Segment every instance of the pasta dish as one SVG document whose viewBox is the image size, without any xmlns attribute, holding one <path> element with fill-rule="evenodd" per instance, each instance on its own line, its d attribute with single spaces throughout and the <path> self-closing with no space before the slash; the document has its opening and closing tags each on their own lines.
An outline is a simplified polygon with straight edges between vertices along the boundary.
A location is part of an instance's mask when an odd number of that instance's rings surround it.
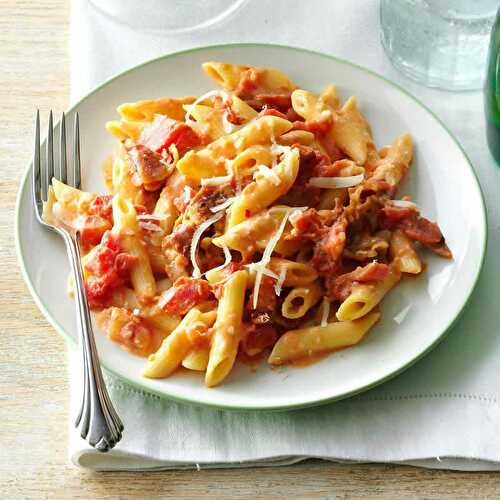
<svg viewBox="0 0 500 500">
<path fill-rule="evenodd" d="M 204 373 L 206 386 L 217 386 L 228 376 L 236 360 L 254 360 L 266 356 L 270 365 L 296 364 L 359 343 L 380 318 L 379 303 L 405 274 L 418 275 L 425 269 L 417 250 L 427 250 L 447 259 L 453 257 L 437 224 L 422 216 L 416 203 L 408 197 L 396 198 L 398 187 L 412 163 L 413 145 L 410 135 L 403 132 L 389 145 L 378 149 L 373 142 L 370 126 L 352 96 L 342 103 L 333 84 L 316 94 L 300 88 L 279 70 L 207 61 L 202 69 L 220 88 L 199 96 L 154 99 L 122 104 L 118 109 L 120 120 L 107 122 L 106 129 L 117 138 L 116 150 L 102 168 L 109 194 L 103 195 L 81 191 L 53 179 L 44 213 L 46 220 L 80 232 L 86 293 L 99 325 L 110 337 L 134 354 L 146 357 L 144 377 L 165 379 L 180 367 Z M 73 281 L 68 279 L 68 293 L 73 294 Z"/>
</svg>

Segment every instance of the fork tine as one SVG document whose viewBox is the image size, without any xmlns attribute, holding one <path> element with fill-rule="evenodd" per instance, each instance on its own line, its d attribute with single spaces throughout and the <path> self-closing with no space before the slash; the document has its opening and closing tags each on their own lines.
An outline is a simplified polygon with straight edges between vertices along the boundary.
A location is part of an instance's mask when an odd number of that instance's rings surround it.
<svg viewBox="0 0 500 500">
<path fill-rule="evenodd" d="M 53 114 L 51 109 L 49 115 L 48 130 L 47 134 L 46 153 L 46 160 L 45 179 L 42 178 L 42 195 L 44 200 L 47 200 L 48 196 L 48 188 L 54 175 L 54 166 L 53 143 Z"/>
<path fill-rule="evenodd" d="M 74 151 L 73 174 L 73 183 L 74 187 L 80 189 L 81 181 L 81 171 L 80 148 L 79 125 L 79 116 L 78 111 L 75 116 L 74 129 Z"/>
<path fill-rule="evenodd" d="M 67 166 L 66 143 L 66 136 L 65 115 L 63 111 L 60 124 L 60 151 L 59 174 L 60 174 L 59 178 L 63 183 L 67 184 L 68 179 L 67 178 Z"/>
<path fill-rule="evenodd" d="M 36 114 L 35 129 L 35 142 L 33 162 L 32 182 L 34 201 L 37 202 L 41 199 L 41 182 L 40 159 L 40 113 L 38 109 Z"/>
</svg>

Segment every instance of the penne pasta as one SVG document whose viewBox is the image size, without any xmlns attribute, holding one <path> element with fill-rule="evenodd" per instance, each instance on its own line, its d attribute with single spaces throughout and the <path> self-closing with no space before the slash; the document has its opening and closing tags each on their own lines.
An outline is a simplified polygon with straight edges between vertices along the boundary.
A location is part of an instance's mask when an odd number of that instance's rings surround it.
<svg viewBox="0 0 500 500">
<path fill-rule="evenodd" d="M 189 332 L 190 328 L 205 331 L 212 325 L 215 318 L 215 313 L 202 313 L 197 309 L 192 309 L 186 315 L 175 329 L 163 341 L 159 349 L 153 354 L 149 356 L 146 366 L 143 371 L 143 375 L 148 378 L 165 378 L 172 374 L 180 365 L 191 349 L 191 344 L 189 338 Z"/>
<path fill-rule="evenodd" d="M 373 312 L 358 320 L 329 323 L 324 327 L 318 326 L 289 331 L 282 336 L 280 338 L 275 345 L 268 360 L 271 365 L 283 365 L 294 361 L 311 358 L 316 355 L 323 354 L 354 345 L 360 342 L 367 333 L 380 318 L 380 313 Z"/>
<path fill-rule="evenodd" d="M 214 330 L 207 369 L 205 378 L 205 382 L 208 387 L 212 387 L 221 383 L 224 378 L 228 375 L 235 361 L 238 347 L 240 341 L 242 318 L 245 293 L 247 281 L 247 275 L 246 271 L 236 271 L 227 281 L 223 286 L 222 297 L 219 302 Z"/>
<path fill-rule="evenodd" d="M 438 225 L 424 218 L 413 202 L 394 199 L 397 188 L 410 168 L 413 157 L 413 140 L 408 133 L 399 134 L 390 145 L 380 149 L 373 141 L 371 129 L 354 96 L 341 103 L 335 85 L 328 85 L 318 94 L 297 86 L 288 76 L 276 69 L 209 61 L 201 68 L 220 88 L 196 96 L 155 98 L 123 103 L 118 108 L 117 120 L 106 122 L 106 128 L 117 139 L 114 153 L 104 162 L 103 173 L 109 195 L 100 195 L 73 188 L 54 179 L 43 208 L 43 220 L 81 234 L 83 275 L 89 305 L 109 337 L 133 353 L 149 357 L 143 371 L 146 378 L 166 378 L 180 367 L 203 374 L 206 386 L 215 387 L 226 380 L 238 358 L 250 361 L 270 349 L 269 364 L 277 365 L 314 360 L 323 354 L 358 344 L 379 319 L 378 306 L 404 274 L 420 274 L 425 266 L 416 250 L 417 245 L 447 259 L 453 256 Z M 67 280 L 67 293 L 75 295 L 72 277 Z"/>
<path fill-rule="evenodd" d="M 420 259 L 411 240 L 400 230 L 398 229 L 392 232 L 390 243 L 390 253 L 392 258 L 401 273 L 418 274 L 422 271 L 422 264 Z"/>
<path fill-rule="evenodd" d="M 316 281 L 305 286 L 294 287 L 287 295 L 281 307 L 282 317 L 289 319 L 295 319 L 302 318 L 313 306 L 317 304 L 319 300 L 323 297 L 324 293 L 321 286 Z"/>
<path fill-rule="evenodd" d="M 138 297 L 145 298 L 153 298 L 156 292 L 156 283 L 147 251 L 143 243 L 140 238 L 136 212 L 134 206 L 127 200 L 116 194 L 113 200 L 113 217 L 114 221 L 113 232 L 119 236 L 122 245 L 126 251 L 137 259 L 130 272 L 130 277 L 134 290 Z"/>
<path fill-rule="evenodd" d="M 177 169 L 183 174 L 194 181 L 202 181 L 200 179 L 227 175 L 226 160 L 233 159 L 247 148 L 257 144 L 269 144 L 272 137 L 278 137 L 291 128 L 292 124 L 285 119 L 274 116 L 265 116 L 246 125 L 242 128 L 213 142 L 200 151 L 189 151 L 177 164 Z"/>
<path fill-rule="evenodd" d="M 258 178 L 247 186 L 245 188 L 232 205 L 230 209 L 230 214 L 228 222 L 228 229 L 242 222 L 256 213 L 266 208 L 281 196 L 287 193 L 293 184 L 297 176 L 299 167 L 299 154 L 297 149 L 292 148 L 284 154 L 284 158 L 277 166 L 272 168 L 272 172 L 278 180 L 277 182 L 269 178 Z"/>
<path fill-rule="evenodd" d="M 400 271 L 396 266 L 392 266 L 388 274 L 384 279 L 373 284 L 361 284 L 354 286 L 350 295 L 343 301 L 338 310 L 336 316 L 339 321 L 345 321 L 354 320 L 362 317 L 369 313 L 373 308 L 377 306 L 389 290 L 395 286 L 400 279 L 401 275 Z"/>
</svg>

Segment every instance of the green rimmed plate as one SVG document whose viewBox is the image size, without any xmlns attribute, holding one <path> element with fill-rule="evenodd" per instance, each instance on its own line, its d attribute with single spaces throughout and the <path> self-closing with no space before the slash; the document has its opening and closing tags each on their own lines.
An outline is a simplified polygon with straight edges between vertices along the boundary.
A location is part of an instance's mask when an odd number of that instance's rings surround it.
<svg viewBox="0 0 500 500">
<path fill-rule="evenodd" d="M 255 373 L 243 365 L 237 366 L 223 385 L 212 389 L 204 387 L 201 377 L 194 373 L 179 373 L 165 380 L 148 380 L 139 376 L 145 360 L 130 355 L 103 335 L 97 334 L 98 349 L 105 368 L 132 384 L 148 391 L 177 400 L 232 409 L 285 409 L 310 406 L 344 398 L 379 384 L 408 367 L 432 348 L 443 336 L 465 307 L 479 275 L 486 247 L 486 213 L 480 189 L 469 161 L 457 142 L 433 114 L 422 104 L 399 87 L 371 72 L 350 63 L 322 54 L 281 46 L 250 44 L 206 47 L 161 57 L 123 73 L 97 88 L 68 111 L 68 119 L 78 110 L 82 126 L 83 187 L 89 190 L 104 191 L 100 173 L 101 161 L 113 150 L 113 140 L 104 130 L 104 123 L 116 116 L 116 107 L 123 102 L 169 95 L 201 94 L 213 86 L 199 68 L 204 60 L 217 60 L 245 64 L 275 67 L 284 71 L 301 87 L 318 92 L 328 83 L 335 83 L 342 99 L 354 94 L 373 128 L 375 141 L 379 145 L 386 144 L 403 131 L 409 131 L 415 139 L 416 155 L 413 167 L 401 190 L 415 199 L 425 215 L 438 221 L 455 256 L 451 263 L 426 254 L 427 268 L 425 275 L 404 282 L 385 300 L 382 307 L 383 319 L 360 346 L 331 355 L 320 362 L 302 369 L 284 368 L 273 370 L 263 363 Z M 29 167 L 22 180 L 16 207 L 16 245 L 24 277 L 37 304 L 54 327 L 71 341 L 76 341 L 74 305 L 65 292 L 69 269 L 62 240 L 39 226 L 34 220 L 29 185 Z"/>
</svg>

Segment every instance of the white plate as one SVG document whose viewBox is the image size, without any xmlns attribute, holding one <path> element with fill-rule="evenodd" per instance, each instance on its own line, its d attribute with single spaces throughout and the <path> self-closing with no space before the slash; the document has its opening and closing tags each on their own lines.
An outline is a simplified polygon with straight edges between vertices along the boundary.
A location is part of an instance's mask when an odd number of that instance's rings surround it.
<svg viewBox="0 0 500 500">
<path fill-rule="evenodd" d="M 255 374 L 245 365 L 238 365 L 220 387 L 207 389 L 198 374 L 179 373 L 165 380 L 148 380 L 139 376 L 145 360 L 133 356 L 98 332 L 97 343 L 103 365 L 110 371 L 137 386 L 160 395 L 184 401 L 235 409 L 280 409 L 308 406 L 346 397 L 376 385 L 406 368 L 435 345 L 462 311 L 474 287 L 482 265 L 486 240 L 486 217 L 481 192 L 472 168 L 461 147 L 434 115 L 405 91 L 377 75 L 353 64 L 320 54 L 292 48 L 264 45 L 235 45 L 202 48 L 162 57 L 135 68 L 103 84 L 69 110 L 67 117 L 71 120 L 75 112 L 79 111 L 82 131 L 83 188 L 104 192 L 100 171 L 102 161 L 113 149 L 114 140 L 104 131 L 104 122 L 116 117 L 116 107 L 123 102 L 163 96 L 179 96 L 206 92 L 213 85 L 200 69 L 202 61 L 217 60 L 243 64 L 275 67 L 286 72 L 302 88 L 319 91 L 327 84 L 335 83 L 342 99 L 354 94 L 372 126 L 376 145 L 388 144 L 400 132 L 409 131 L 415 139 L 416 155 L 411 171 L 399 193 L 412 195 L 426 217 L 438 221 L 455 258 L 450 262 L 426 253 L 427 271 L 419 278 L 405 280 L 382 304 L 383 319 L 360 345 L 331 355 L 320 362 L 305 368 L 283 368 L 272 371 L 264 362 Z M 28 170 L 19 191 L 16 215 L 17 250 L 25 278 L 37 304 L 56 329 L 72 340 L 76 340 L 74 306 L 65 291 L 69 268 L 62 240 L 39 226 L 33 218 Z"/>
</svg>

